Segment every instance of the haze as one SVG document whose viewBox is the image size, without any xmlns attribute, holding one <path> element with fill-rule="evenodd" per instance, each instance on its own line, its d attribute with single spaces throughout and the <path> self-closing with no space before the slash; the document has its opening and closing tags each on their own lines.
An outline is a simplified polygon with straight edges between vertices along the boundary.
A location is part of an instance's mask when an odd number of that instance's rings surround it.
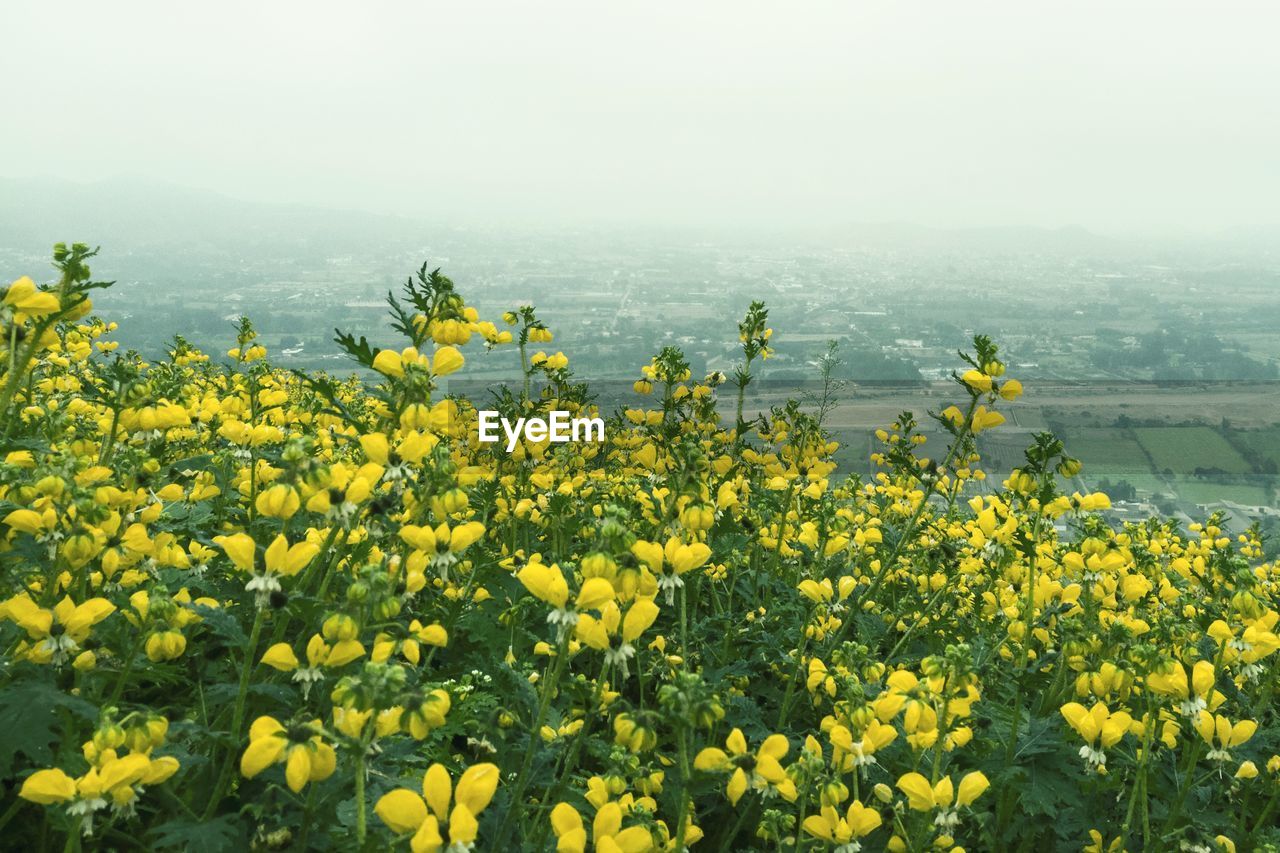
<svg viewBox="0 0 1280 853">
<path fill-rule="evenodd" d="M 1280 57 L 1273 44 L 1280 13 L 1269 3 L 913 3 L 857 2 L 647 4 L 557 1 L 548 3 L 412 3 L 222 2 L 215 4 L 6 2 L 0 14 L 0 175 L 94 181 L 127 175 L 207 189 L 254 201 L 290 202 L 412 215 L 456 223 L 676 225 L 788 228 L 899 220 L 943 227 L 1076 224 L 1110 233 L 1208 231 L 1278 222 L 1280 111 L 1274 108 Z"/>
</svg>

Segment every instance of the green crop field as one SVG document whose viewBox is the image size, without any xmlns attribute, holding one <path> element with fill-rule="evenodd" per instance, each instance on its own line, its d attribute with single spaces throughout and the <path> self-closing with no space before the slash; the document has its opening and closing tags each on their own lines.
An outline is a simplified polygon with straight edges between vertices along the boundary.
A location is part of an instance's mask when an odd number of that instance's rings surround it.
<svg viewBox="0 0 1280 853">
<path fill-rule="evenodd" d="M 1124 481 L 1132 485 L 1138 490 L 1152 494 L 1172 491 L 1171 487 L 1158 476 L 1150 472 L 1136 473 L 1130 470 L 1100 466 L 1094 466 L 1086 463 L 1082 472 L 1082 478 L 1091 488 L 1095 488 L 1103 480 L 1107 480 L 1113 483 Z"/>
<path fill-rule="evenodd" d="M 1183 499 L 1199 504 L 1206 504 L 1224 500 L 1251 506 L 1268 504 L 1267 494 L 1263 486 L 1252 484 L 1242 484 L 1220 483 L 1199 480 L 1194 478 L 1178 479 L 1176 484 L 1179 494 Z"/>
<path fill-rule="evenodd" d="M 1123 472 L 1150 472 L 1150 465 L 1144 452 L 1129 430 L 1114 428 L 1081 428 L 1067 431 L 1062 437 L 1069 453 L 1085 462 L 1087 470 L 1105 468 Z"/>
<path fill-rule="evenodd" d="M 1216 468 L 1231 474 L 1248 473 L 1251 469 L 1246 461 L 1218 431 L 1208 427 L 1158 427 L 1154 428 L 1139 428 L 1134 430 L 1142 447 L 1150 454 L 1158 471 L 1170 470 L 1176 473 L 1190 473 L 1199 468 Z"/>
<path fill-rule="evenodd" d="M 1263 458 L 1269 459 L 1280 466 L 1280 426 L 1256 430 L 1242 430 L 1234 432 L 1233 436 L 1236 441 L 1260 454 Z"/>
<path fill-rule="evenodd" d="M 1049 429 L 1049 425 L 1040 407 L 1036 406 L 1013 407 L 1010 416 L 1010 420 L 1013 425 L 1027 429 L 1038 431 L 1044 431 Z"/>
</svg>

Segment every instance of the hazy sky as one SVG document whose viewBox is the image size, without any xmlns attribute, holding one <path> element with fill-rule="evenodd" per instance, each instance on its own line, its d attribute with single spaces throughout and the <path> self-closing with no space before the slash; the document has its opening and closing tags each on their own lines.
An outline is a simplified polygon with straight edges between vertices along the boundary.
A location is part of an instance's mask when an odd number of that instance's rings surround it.
<svg viewBox="0 0 1280 853">
<path fill-rule="evenodd" d="M 1270 2 L 897 2 L 870 0 L 771 2 L 384 2 L 4 2 L 0 9 L 0 175 L 92 179 L 138 174 L 246 198 L 416 214 L 462 222 L 539 223 L 653 223 L 785 226 L 900 221 L 948 226 L 1076 223 L 1108 232 L 1280 223 L 1280 49 L 1280 6 Z"/>
</svg>

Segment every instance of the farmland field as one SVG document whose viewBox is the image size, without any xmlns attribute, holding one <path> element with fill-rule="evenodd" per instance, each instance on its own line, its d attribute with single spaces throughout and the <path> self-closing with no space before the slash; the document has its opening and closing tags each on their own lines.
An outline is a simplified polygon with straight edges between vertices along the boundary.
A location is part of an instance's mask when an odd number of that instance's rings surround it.
<svg viewBox="0 0 1280 853">
<path fill-rule="evenodd" d="M 1176 487 L 1180 496 L 1184 499 L 1198 504 L 1208 504 L 1223 500 L 1251 506 L 1264 505 L 1268 503 L 1267 491 L 1262 487 L 1252 484 L 1219 483 L 1189 478 L 1181 478 L 1176 481 Z"/>
<path fill-rule="evenodd" d="M 1078 458 L 1085 461 L 1087 469 L 1102 468 L 1122 472 L 1145 473 L 1150 472 L 1150 465 L 1144 452 L 1129 430 L 1116 428 L 1083 428 L 1071 430 L 1063 435 L 1069 451 Z"/>
<path fill-rule="evenodd" d="M 1234 431 L 1234 439 L 1266 459 L 1280 466 L 1280 426 L 1263 429 Z"/>
<path fill-rule="evenodd" d="M 1250 467 L 1246 461 L 1219 432 L 1207 427 L 1157 427 L 1153 428 L 1137 428 L 1135 432 L 1141 445 L 1151 456 L 1157 470 L 1161 471 L 1170 470 L 1176 473 L 1189 473 L 1198 468 L 1215 468 L 1231 474 L 1241 474 L 1249 471 Z"/>
</svg>

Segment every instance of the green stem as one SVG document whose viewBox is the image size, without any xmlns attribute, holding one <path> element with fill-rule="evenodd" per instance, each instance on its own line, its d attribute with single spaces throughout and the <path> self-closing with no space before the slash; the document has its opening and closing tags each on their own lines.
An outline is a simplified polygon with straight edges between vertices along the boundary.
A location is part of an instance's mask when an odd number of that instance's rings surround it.
<svg viewBox="0 0 1280 853">
<path fill-rule="evenodd" d="M 213 815 L 229 783 L 239 745 L 247 694 L 249 680 L 256 663 L 256 652 L 264 621 L 265 608 L 257 608 L 241 671 L 237 696 L 233 712 L 230 732 L 231 738 L 231 749 L 225 761 L 204 815 L 206 821 Z"/>
<path fill-rule="evenodd" d="M 583 748 L 593 728 L 593 724 L 599 715 L 596 711 L 602 696 L 605 681 L 611 665 L 606 661 L 602 666 L 587 711 L 583 728 L 576 735 L 557 780 L 540 802 L 543 806 L 552 807 L 557 803 L 562 792 L 576 767 Z M 547 824 L 540 823 L 536 831 L 532 847 L 540 848 Z"/>
<path fill-rule="evenodd" d="M 781 705 L 779 718 L 776 730 L 781 731 L 786 723 L 791 707 L 793 695 L 797 684 L 802 676 L 804 655 L 809 639 L 808 633 L 806 631 L 802 637 L 802 641 L 797 651 L 797 656 L 795 669 L 789 682 Z"/>
<path fill-rule="evenodd" d="M 121 401 L 117 400 L 113 413 L 111 424 L 105 438 L 99 460 L 99 465 L 106 465 L 113 453 L 115 438 L 117 432 L 122 404 Z"/>
<path fill-rule="evenodd" d="M 569 634 L 566 630 L 564 637 L 559 642 L 555 661 L 548 666 L 548 673 L 541 685 L 541 693 L 539 705 L 534 722 L 529 731 L 527 747 L 511 794 L 510 805 L 499 828 L 494 849 L 504 849 L 516 816 L 521 809 L 524 792 L 529 780 L 529 775 L 538 744 L 541 729 L 544 725 L 552 697 L 567 660 Z"/>
<path fill-rule="evenodd" d="M 686 667 L 689 665 L 691 655 L 688 642 L 687 624 L 688 620 L 687 615 L 687 601 L 688 595 L 687 586 L 680 587 L 680 623 L 681 653 L 684 658 Z"/>
<path fill-rule="evenodd" d="M 139 631 L 131 647 L 119 677 L 106 704 L 108 706 L 115 705 L 121 697 L 127 681 L 133 670 L 135 660 L 140 650 L 143 640 L 143 634 Z"/>
<path fill-rule="evenodd" d="M 305 852 L 308 848 L 309 833 L 313 815 L 316 785 L 311 783 L 308 787 L 301 824 L 301 832 L 297 849 Z"/>
<path fill-rule="evenodd" d="M 867 590 L 859 596 L 851 610 L 856 613 L 861 610 L 862 605 L 871 599 L 889 575 L 927 508 L 931 494 L 927 489 L 919 504 L 902 530 L 896 543 Z M 978 396 L 973 396 L 964 418 L 964 425 L 952 444 L 939 468 L 945 472 L 970 434 L 972 426 L 972 417 L 978 403 Z M 833 645 L 838 645 L 855 620 L 849 619 L 834 636 Z"/>
<path fill-rule="evenodd" d="M 365 787 L 366 781 L 365 763 L 367 747 L 362 738 L 360 751 L 356 759 L 355 776 L 355 796 L 357 807 L 357 819 L 356 826 L 357 848 L 363 849 L 367 834 L 367 823 Z"/>
<path fill-rule="evenodd" d="M 0 829 L 3 829 L 14 817 L 26 802 L 19 797 L 15 796 L 13 801 L 9 807 L 0 818 Z"/>
<path fill-rule="evenodd" d="M 682 728 L 679 732 L 679 757 L 681 772 L 681 782 L 678 789 L 679 801 L 676 836 L 674 848 L 674 853 L 682 853 L 685 849 L 685 840 L 688 822 L 688 810 L 689 802 L 688 789 L 691 776 L 688 754 L 688 733 Z"/>
</svg>

